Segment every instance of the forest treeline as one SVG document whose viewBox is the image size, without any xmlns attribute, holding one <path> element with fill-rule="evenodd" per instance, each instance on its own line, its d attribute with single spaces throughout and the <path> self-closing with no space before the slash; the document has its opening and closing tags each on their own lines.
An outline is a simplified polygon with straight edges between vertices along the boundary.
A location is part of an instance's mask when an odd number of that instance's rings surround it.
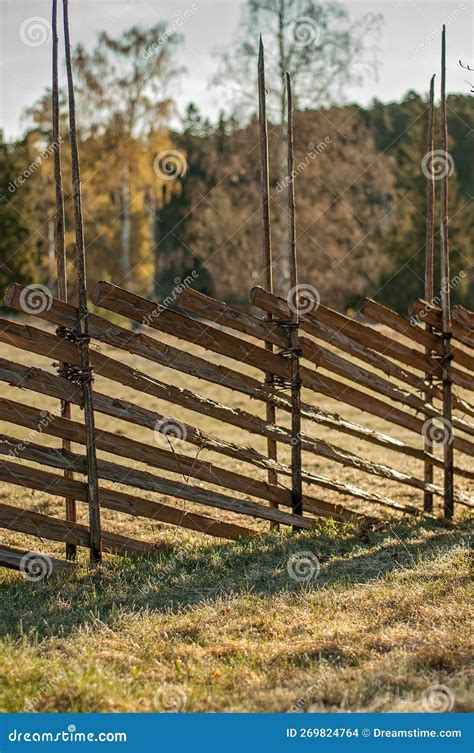
<svg viewBox="0 0 474 753">
<path fill-rule="evenodd" d="M 138 40 L 136 28 L 125 34 L 119 43 L 102 34 L 97 51 L 88 53 L 80 47 L 75 50 L 80 131 L 80 147 L 87 260 L 90 283 L 103 278 L 146 295 L 170 300 L 182 281 L 228 301 L 246 303 L 250 286 L 262 283 L 260 180 L 256 91 L 248 97 L 254 110 L 243 117 L 222 114 L 215 124 L 202 116 L 194 104 L 189 105 L 178 129 L 169 128 L 173 104 L 166 87 L 180 73 L 174 62 L 173 40 L 170 36 L 159 60 L 142 54 L 164 30 L 160 26 Z M 295 119 L 295 178 L 299 280 L 317 287 L 324 304 L 348 311 L 362 295 L 370 295 L 406 314 L 408 301 L 423 294 L 426 201 L 426 177 L 422 166 L 426 154 L 427 100 L 416 92 L 409 92 L 401 102 L 316 107 L 299 99 Z M 12 144 L 0 137 L 0 294 L 12 281 L 41 283 L 55 291 L 53 160 L 51 142 L 50 91 L 28 111 L 26 135 Z M 474 289 L 472 278 L 474 216 L 469 202 L 474 192 L 474 100 L 470 94 L 448 97 L 450 243 L 454 301 L 474 308 Z M 270 175 L 275 285 L 283 291 L 287 290 L 286 253 L 287 184 L 282 164 L 285 148 L 281 117 L 273 113 L 269 125 Z M 66 240 L 71 291 L 74 296 L 73 250 L 74 234 L 66 102 L 62 101 L 62 154 L 67 224 Z M 107 56 L 141 61 L 120 78 Z"/>
</svg>

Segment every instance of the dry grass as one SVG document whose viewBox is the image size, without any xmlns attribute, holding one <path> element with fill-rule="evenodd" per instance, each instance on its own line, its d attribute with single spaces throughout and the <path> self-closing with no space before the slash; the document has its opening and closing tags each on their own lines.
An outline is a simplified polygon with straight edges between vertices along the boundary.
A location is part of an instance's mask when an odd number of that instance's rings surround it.
<svg viewBox="0 0 474 753">
<path fill-rule="evenodd" d="M 168 552 L 137 560 L 109 557 L 95 574 L 81 567 L 75 575 L 36 584 L 24 581 L 18 573 L 0 570 L 2 596 L 0 709 L 14 711 L 31 708 L 41 711 L 158 711 L 175 700 L 185 710 L 282 711 L 297 704 L 305 710 L 420 710 L 423 691 L 435 682 L 448 686 L 455 695 L 455 710 L 467 710 L 469 643 L 468 520 L 462 516 L 448 528 L 436 522 L 393 519 L 365 538 L 353 528 L 322 523 L 314 533 L 295 536 L 267 533 L 267 524 L 255 524 L 263 536 L 251 542 L 225 543 L 163 525 L 104 511 L 103 526 L 170 545 Z M 186 420 L 220 437 L 265 451 L 265 440 L 184 411 L 117 385 L 113 394 Z M 307 455 L 305 468 L 391 496 L 399 501 L 421 504 L 420 492 Z M 262 407 L 215 385 L 205 385 L 122 353 L 120 359 L 159 378 L 193 389 L 210 398 L 263 415 Z M 368 458 L 421 475 L 421 463 L 313 426 L 310 432 Z M 48 495 L 5 485 L 0 487 L 0 500 L 50 514 L 62 514 L 62 501 Z M 313 403 L 420 446 L 420 438 L 409 432 L 391 430 L 387 423 L 328 400 L 306 395 Z M 322 562 L 320 575 L 302 584 L 289 577 L 287 567 L 291 554 L 309 550 Z M 64 546 L 2 531 L 3 542 L 61 555 Z M 153 443 L 153 432 L 100 416 L 97 426 Z M 1 395 L 51 409 L 56 402 L 0 384 Z M 198 456 L 248 475 L 247 465 L 203 450 Z M 236 516 L 160 496 L 165 503 L 231 520 Z M 46 367 L 49 362 L 2 346 L 2 357 Z M 314 489 L 312 495 L 368 511 L 352 499 Z M 0 431 L 25 438 L 29 431 L 4 425 Z M 95 388 L 111 392 L 110 384 L 98 377 Z M 57 446 L 58 441 L 41 435 L 32 440 Z M 196 449 L 182 444 L 178 450 L 196 456 Z M 251 477 L 265 478 L 263 473 L 252 468 Z"/>
</svg>

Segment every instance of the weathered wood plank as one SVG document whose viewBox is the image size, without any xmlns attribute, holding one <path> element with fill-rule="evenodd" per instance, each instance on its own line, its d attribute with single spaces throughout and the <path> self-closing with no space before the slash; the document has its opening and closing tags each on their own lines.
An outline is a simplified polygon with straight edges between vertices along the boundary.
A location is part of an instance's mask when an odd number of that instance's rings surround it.
<svg viewBox="0 0 474 753">
<path fill-rule="evenodd" d="M 72 426 L 73 422 L 55 418 L 46 412 L 0 398 L 0 420 L 5 420 L 34 430 L 41 426 L 44 433 L 60 437 L 65 434 L 68 438 L 72 433 L 77 444 L 84 444 L 84 439 L 81 425 Z M 347 485 L 313 473 L 305 472 L 305 482 L 348 496 L 351 496 L 398 510 L 413 513 L 417 512 L 416 508 L 400 504 L 389 498 L 379 495 L 374 492 L 368 492 L 353 485 Z M 248 502 L 243 503 L 238 499 L 236 512 L 240 512 L 243 504 L 247 505 L 247 509 L 252 509 L 257 511 L 266 510 L 267 514 L 263 517 L 284 523 L 289 517 L 284 513 L 284 519 L 279 519 L 280 512 L 267 508 L 262 508 L 257 504 Z M 120 483 L 129 484 L 132 474 L 129 468 L 114 479 Z M 279 503 L 288 506 L 292 503 L 287 490 L 281 490 L 285 492 L 279 496 Z M 216 498 L 222 495 L 202 490 L 208 498 Z M 312 511 L 312 498 L 306 498 L 305 502 L 307 510 Z M 186 481 L 182 486 L 185 490 L 181 496 L 190 499 Z M 159 479 L 159 488 L 153 488 L 167 493 L 166 488 Z M 202 497 L 195 498 L 195 490 L 191 501 L 202 501 Z M 135 480 L 134 484 L 141 488 L 149 488 L 140 486 L 139 480 Z M 110 446 L 107 440 L 106 447 Z M 226 509 L 232 509 L 229 505 Z"/>
<path fill-rule="evenodd" d="M 52 540 L 90 548 L 90 533 L 88 526 L 72 521 L 67 521 L 42 514 L 8 504 L 0 503 L 0 527 L 5 529 Z M 138 554 L 153 550 L 155 545 L 137 539 L 106 531 L 103 538 L 103 549 L 114 554 Z M 4 481 L 31 488 L 28 480 L 43 472 L 0 461 L 0 478 Z"/>
<path fill-rule="evenodd" d="M 161 521 L 228 538 L 235 538 L 245 535 L 252 535 L 253 532 L 233 524 L 224 523 L 199 515 L 188 513 L 137 497 L 101 488 L 101 501 L 104 507 L 108 506 L 116 511 L 154 518 Z M 122 466 L 112 462 L 99 459 L 98 464 L 100 479 L 115 482 L 166 495 L 206 504 L 207 495 L 214 493 L 183 483 L 160 478 L 150 473 Z M 73 468 L 79 473 L 84 473 L 85 468 L 83 455 L 61 452 L 53 448 L 43 447 L 31 442 L 26 445 L 20 440 L 4 435 L 0 435 L 0 454 L 23 459 L 60 469 Z M 339 505 L 306 496 L 304 500 L 305 512 L 341 521 L 368 521 L 369 517 Z M 285 503 L 290 508 L 290 498 Z"/>
<path fill-rule="evenodd" d="M 191 513 L 134 495 L 106 488 L 100 486 L 100 500 L 103 507 L 122 513 L 134 516 L 147 518 L 214 536 L 232 539 L 255 535 L 255 531 L 232 523 L 222 522 L 201 514 Z M 31 461 L 59 469 L 75 469 L 78 473 L 85 474 L 86 469 L 84 456 L 39 445 L 32 442 L 26 444 L 22 441 L 6 435 L 0 435 L 0 453 L 9 457 Z M 98 459 L 99 478 L 110 481 L 133 486 L 129 478 L 129 473 L 137 473 L 132 469 L 128 469 L 113 463 Z M 80 486 L 76 486 L 83 502 L 87 502 L 84 492 Z M 174 489 L 172 481 L 170 486 L 165 487 L 167 495 Z M 181 486 L 173 491 L 177 491 L 173 496 L 180 496 Z"/>
<path fill-rule="evenodd" d="M 442 352 L 442 343 L 440 337 L 410 322 L 399 314 L 376 302 L 371 299 L 364 299 L 361 309 L 365 316 L 389 327 L 420 344 L 435 351 L 439 354 Z M 474 359 L 471 355 L 460 349 L 453 346 L 452 351 L 455 363 L 465 367 L 471 374 L 474 370 Z M 453 380 L 467 389 L 474 389 L 474 379 L 457 369 L 453 368 Z"/>
<path fill-rule="evenodd" d="M 54 397 L 64 393 L 72 403 L 79 403 L 81 394 L 77 387 L 63 379 L 40 369 L 18 365 L 4 359 L 0 359 L 0 379 L 18 387 L 30 389 Z M 343 465 L 419 489 L 425 488 L 417 477 L 395 470 L 387 466 L 365 460 L 349 452 L 333 446 L 322 440 L 310 440 L 302 436 L 301 441 L 303 449 Z M 154 430 L 157 422 L 170 420 L 154 412 L 123 400 L 114 399 L 100 393 L 93 392 L 95 410 Z M 199 443 L 201 432 L 189 425 L 189 434 L 183 432 L 187 440 L 200 446 L 213 448 L 213 444 Z M 273 492 L 277 500 L 283 504 L 288 503 L 290 499 L 289 491 L 277 487 Z M 279 464 L 278 468 L 283 475 L 290 476 L 292 472 L 289 466 Z M 260 456 L 260 468 L 268 467 L 269 463 L 264 456 Z M 303 479 L 311 483 L 312 476 L 304 471 Z M 428 490 L 442 495 L 442 490 L 434 486 Z M 250 462 L 254 459 L 251 455 Z M 179 425 L 183 429 L 184 425 Z"/>
<path fill-rule="evenodd" d="M 262 386 L 257 380 L 237 373 L 181 351 L 140 333 L 132 333 L 95 315 L 89 315 L 89 324 L 91 335 L 103 342 L 123 349 L 152 361 L 242 393 L 253 399 L 269 402 L 287 412 L 291 411 L 290 401 L 284 396 Z M 268 428 L 263 421 L 240 409 L 231 409 L 186 390 L 182 390 L 145 375 L 91 349 L 91 358 L 95 372 L 114 380 L 186 408 L 218 419 L 262 436 L 273 436 L 267 431 L 274 431 L 273 427 Z M 425 460 L 423 451 L 391 437 L 347 420 L 339 415 L 302 403 L 302 416 L 315 423 L 403 454 Z M 66 351 L 59 352 L 52 335 L 41 333 L 43 340 L 39 345 L 40 331 L 29 326 L 24 328 L 9 321 L 0 319 L 0 339 L 11 344 L 43 355 L 61 357 Z M 45 320 L 58 324 L 63 323 L 67 326 L 74 321 L 74 308 L 53 298 L 50 308 L 41 315 Z M 14 308 L 20 309 L 22 286 L 15 284 L 7 290 L 6 303 Z M 66 353 L 72 364 L 77 362 L 77 356 L 72 345 Z M 438 460 L 431 455 L 431 462 L 437 466 Z M 144 385 L 143 378 L 147 381 L 148 386 Z"/>
<path fill-rule="evenodd" d="M 321 322 L 339 331 L 357 342 L 399 362 L 403 363 L 424 373 L 428 370 L 435 368 L 439 376 L 440 372 L 439 366 L 428 359 L 420 351 L 408 347 L 372 328 L 324 306 L 320 303 L 315 311 L 308 311 L 302 314 L 302 327 L 305 328 L 305 322 Z M 264 310 L 276 306 L 272 296 L 259 287 L 254 287 L 251 292 L 250 299 L 253 304 Z"/>
<path fill-rule="evenodd" d="M 442 325 L 441 309 L 438 307 L 423 299 L 415 299 L 410 306 L 410 313 L 431 325 L 439 331 L 441 331 Z M 453 316 L 452 327 L 454 337 L 462 343 L 470 348 L 474 348 L 474 334 L 471 328 L 466 326 L 466 314 L 461 313 L 461 307 L 456 306 L 453 310 Z M 464 309 L 464 312 L 469 310 Z"/>
<path fill-rule="evenodd" d="M 23 570 L 26 559 L 33 553 L 28 550 L 23 550 L 9 546 L 4 544 L 0 544 L 0 566 L 18 571 Z M 44 553 L 38 552 L 34 552 L 39 558 L 43 558 L 45 562 L 50 562 L 52 566 L 52 574 L 55 574 L 73 570 L 77 567 L 74 562 L 69 561 L 56 558 Z"/>
<path fill-rule="evenodd" d="M 261 347 L 226 333 L 208 324 L 203 323 L 181 314 L 168 310 L 162 306 L 105 281 L 99 281 L 94 287 L 91 293 L 91 299 L 97 305 L 120 314 L 141 324 L 171 335 L 216 353 L 253 366 L 265 372 L 270 372 L 285 379 L 289 379 L 290 373 L 288 362 L 276 354 L 270 353 Z"/>
</svg>

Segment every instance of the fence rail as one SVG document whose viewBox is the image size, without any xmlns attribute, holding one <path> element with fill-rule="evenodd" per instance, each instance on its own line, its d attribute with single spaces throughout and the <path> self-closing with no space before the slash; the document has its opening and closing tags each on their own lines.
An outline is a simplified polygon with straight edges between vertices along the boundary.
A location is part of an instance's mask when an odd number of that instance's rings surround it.
<svg viewBox="0 0 474 753">
<path fill-rule="evenodd" d="M 295 514 L 291 485 L 295 469 L 270 450 L 270 456 L 243 441 L 236 443 L 203 430 L 181 417 L 181 409 L 203 416 L 290 449 L 296 441 L 290 428 L 275 417 L 292 414 L 292 401 L 286 392 L 290 379 L 288 323 L 291 311 L 287 301 L 259 287 L 251 290 L 251 302 L 265 319 L 185 287 L 178 299 L 181 314 L 106 282 L 98 282 L 91 295 L 94 305 L 142 325 L 134 332 L 97 314 L 89 314 L 90 360 L 95 376 L 106 379 L 107 389 L 92 389 L 93 411 L 133 427 L 164 434 L 170 422 L 182 428 L 180 449 L 126 436 L 122 431 L 96 430 L 97 459 L 100 508 L 233 540 L 258 534 L 251 520 L 306 530 L 313 528 L 314 516 L 371 523 L 375 516 L 346 506 L 350 498 L 376 510 L 419 515 L 422 507 L 307 468 L 305 459 L 312 456 L 353 471 L 443 499 L 443 486 L 414 473 L 352 453 L 325 437 L 312 436 L 317 427 L 381 447 L 397 456 L 409 457 L 440 470 L 444 461 L 423 447 L 423 433 L 426 422 L 443 416 L 440 362 L 424 353 L 426 348 L 439 355 L 443 349 L 436 328 L 429 332 L 370 299 L 363 302 L 362 312 L 385 330 L 351 319 L 321 305 L 310 311 L 301 306 L 299 321 L 300 378 L 305 392 L 299 411 L 305 426 L 297 436 L 302 451 L 303 515 Z M 0 421 L 31 431 L 26 440 L 0 434 L 0 481 L 88 504 L 86 482 L 63 475 L 67 471 L 88 478 L 88 455 L 65 449 L 63 443 L 85 448 L 88 442 L 83 422 L 3 397 L 0 401 Z M 54 362 L 60 373 L 0 357 L 0 382 L 83 408 L 83 392 L 75 374 L 81 363 L 80 345 L 73 335 L 79 313 L 75 306 L 53 298 L 37 317 L 57 327 L 56 333 L 24 323 L 0 318 L 0 341 Z M 453 338 L 453 376 L 458 388 L 453 394 L 453 444 L 457 454 L 456 476 L 473 481 L 474 469 L 464 466 L 462 457 L 474 455 L 472 414 L 474 410 L 465 393 L 472 388 L 471 356 L 465 348 L 469 333 L 464 324 L 470 315 L 462 311 L 462 322 Z M 0 527 L 64 543 L 71 547 L 91 546 L 88 526 L 1 503 Z M 122 362 L 124 352 L 165 368 L 167 374 L 177 372 L 251 398 L 250 404 L 272 406 L 275 420 L 204 397 L 197 390 L 183 389 Z M 158 545 L 102 529 L 102 548 L 109 553 L 141 554 Z M 267 474 L 267 480 L 186 454 L 184 447 L 210 451 L 223 462 L 228 458 Z M 363 425 L 367 414 L 419 437 L 410 443 Z M 317 406 L 321 395 L 356 409 L 361 415 L 360 423 Z M 206 507 L 203 515 L 141 496 L 145 492 Z M 26 288 L 15 284 L 7 290 L 6 305 L 21 312 Z M 144 395 L 176 408 L 176 416 L 141 404 Z M 41 434 L 62 440 L 62 448 L 45 446 L 35 441 L 39 426 Z M 467 493 L 454 489 L 455 504 L 472 508 L 474 502 Z M 20 553 L 5 549 L 0 561 L 18 566 Z M 263 380 L 240 371 L 241 363 L 272 378 Z M 208 508 L 234 516 L 236 520 L 218 520 L 208 514 Z M 147 333 L 151 330 L 174 337 L 173 346 Z M 321 498 L 327 491 L 345 498 L 343 505 Z M 230 365 L 212 363 L 207 353 L 226 357 Z M 117 394 L 117 385 L 133 390 L 133 400 Z M 113 352 L 105 354 L 98 349 L 105 344 Z M 189 345 L 204 355 L 187 352 Z"/>
</svg>

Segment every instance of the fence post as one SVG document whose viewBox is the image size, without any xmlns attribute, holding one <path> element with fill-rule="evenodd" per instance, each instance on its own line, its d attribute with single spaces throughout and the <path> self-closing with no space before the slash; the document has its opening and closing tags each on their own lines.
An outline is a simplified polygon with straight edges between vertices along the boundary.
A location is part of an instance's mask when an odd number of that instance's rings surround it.
<svg viewBox="0 0 474 753">
<path fill-rule="evenodd" d="M 451 338 L 450 279 L 449 251 L 448 240 L 448 170 L 449 164 L 447 148 L 446 79 L 446 28 L 443 24 L 442 37 L 441 91 L 441 150 L 444 154 L 445 164 L 441 181 L 440 200 L 441 275 L 442 340 L 443 344 L 442 364 L 444 432 L 446 436 L 444 447 L 444 516 L 449 519 L 453 516 L 454 508 L 454 471 L 452 415 Z"/>
<path fill-rule="evenodd" d="M 61 162 L 60 122 L 59 105 L 58 62 L 57 0 L 53 0 L 52 9 L 52 30 L 53 34 L 52 57 L 52 117 L 55 195 L 55 211 L 54 234 L 55 255 L 57 275 L 57 292 L 59 300 L 66 302 L 68 298 L 67 283 L 67 273 L 65 249 L 65 225 L 64 202 Z M 66 497 L 65 502 L 66 521 L 76 522 L 77 518 L 75 499 Z M 71 419 L 71 404 L 65 400 L 60 400 L 61 417 Z M 66 543 L 66 560 L 76 560 L 77 550 L 76 544 Z M 61 448 L 66 451 L 71 451 L 72 445 L 69 440 L 62 439 Z M 71 469 L 64 469 L 64 477 L 70 481 L 75 477 Z M 60 368 L 67 369 L 67 364 L 62 363 Z"/>
<path fill-rule="evenodd" d="M 269 200 L 269 171 L 268 138 L 266 107 L 264 49 L 261 35 L 260 37 L 258 64 L 259 129 L 259 138 L 261 175 L 262 227 L 263 282 L 264 287 L 268 292 L 273 293 L 271 233 L 271 226 Z M 267 438 L 267 453 L 270 460 L 277 461 L 277 441 L 271 438 Z M 276 409 L 274 403 L 266 402 L 266 419 L 268 423 L 275 424 L 276 418 Z M 277 470 L 269 469 L 267 477 L 269 484 L 276 486 L 278 482 Z M 274 376 L 270 373 L 265 373 L 265 383 L 271 390 L 274 385 Z M 265 349 L 273 353 L 273 344 L 265 341 Z M 272 315 L 268 312 L 265 317 L 268 322 L 272 321 Z M 272 500 L 269 506 L 278 509 L 278 504 Z M 278 524 L 271 523 L 270 528 L 278 528 Z"/>
<path fill-rule="evenodd" d="M 292 498 L 292 510 L 294 514 L 302 515 L 303 511 L 302 498 L 301 427 L 301 382 L 299 362 L 300 351 L 299 344 L 299 302 L 296 245 L 294 174 L 293 169 L 294 162 L 293 149 L 293 107 L 290 74 L 286 73 L 288 120 L 288 210 L 290 286 L 289 304 L 290 308 L 290 343 L 291 365 L 291 432 Z"/>
<path fill-rule="evenodd" d="M 89 514 L 90 546 L 90 559 L 92 564 L 101 561 L 101 529 L 96 448 L 95 425 L 92 391 L 92 370 L 90 364 L 88 318 L 85 242 L 83 228 L 80 168 L 76 124 L 75 101 L 71 56 L 68 9 L 68 0 L 63 0 L 65 48 L 68 88 L 72 178 L 73 186 L 76 248 L 76 267 L 78 291 L 78 309 L 79 315 L 76 336 L 80 345 L 81 365 L 80 376 L 83 390 L 85 430 L 86 434 L 87 479 Z"/>
<path fill-rule="evenodd" d="M 435 201 L 435 184 L 433 175 L 428 169 L 426 177 L 426 193 L 427 205 L 426 228 L 425 265 L 425 300 L 431 303 L 434 297 L 434 223 Z M 430 81 L 427 144 L 427 153 L 433 156 L 434 146 L 434 82 L 435 76 L 433 75 Z M 428 461 L 424 462 L 424 480 L 426 484 L 432 484 L 434 479 L 434 466 Z M 424 491 L 424 512 L 433 512 L 433 493 L 429 491 Z M 432 404 L 430 391 L 433 381 L 432 375 L 429 371 L 425 376 L 425 381 L 428 388 L 425 398 L 427 403 Z M 424 443 L 424 451 L 431 454 L 433 450 L 433 443 L 430 437 L 430 432 L 425 432 Z M 426 347 L 425 352 L 429 358 L 433 355 L 432 349 Z M 425 329 L 432 334 L 433 329 L 426 321 Z"/>
</svg>

